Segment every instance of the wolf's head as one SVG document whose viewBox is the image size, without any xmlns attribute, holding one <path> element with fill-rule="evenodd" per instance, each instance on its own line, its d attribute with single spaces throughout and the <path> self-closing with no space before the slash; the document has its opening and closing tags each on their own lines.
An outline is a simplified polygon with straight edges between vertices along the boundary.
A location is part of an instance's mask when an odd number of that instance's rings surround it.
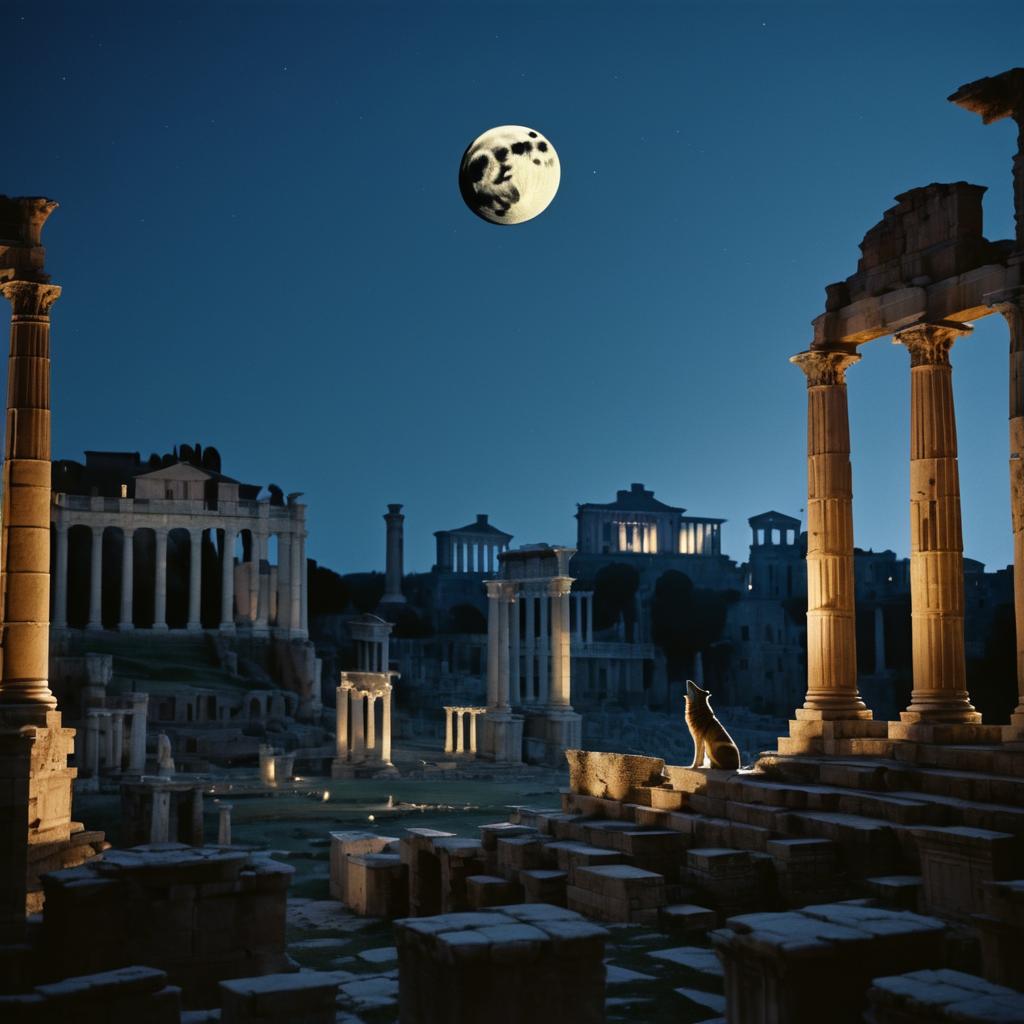
<svg viewBox="0 0 1024 1024">
<path fill-rule="evenodd" d="M 710 696 L 710 692 L 699 687 L 696 683 L 691 680 L 686 680 L 686 687 L 687 688 L 686 697 L 687 701 L 696 704 L 702 704 L 706 705 Z"/>
</svg>

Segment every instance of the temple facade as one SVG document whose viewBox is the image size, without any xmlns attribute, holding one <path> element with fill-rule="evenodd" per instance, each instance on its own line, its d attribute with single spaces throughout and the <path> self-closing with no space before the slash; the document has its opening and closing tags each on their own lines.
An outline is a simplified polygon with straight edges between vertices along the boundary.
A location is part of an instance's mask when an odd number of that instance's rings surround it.
<svg viewBox="0 0 1024 1024">
<path fill-rule="evenodd" d="M 137 453 L 85 452 L 85 463 L 55 463 L 52 502 L 53 628 L 116 629 L 124 632 L 137 629 L 236 632 L 305 640 L 308 634 L 305 507 L 291 494 L 286 501 L 277 489 L 262 498 L 260 486 L 241 483 L 221 473 L 217 450 L 183 445 L 171 455 L 142 462 Z"/>
</svg>

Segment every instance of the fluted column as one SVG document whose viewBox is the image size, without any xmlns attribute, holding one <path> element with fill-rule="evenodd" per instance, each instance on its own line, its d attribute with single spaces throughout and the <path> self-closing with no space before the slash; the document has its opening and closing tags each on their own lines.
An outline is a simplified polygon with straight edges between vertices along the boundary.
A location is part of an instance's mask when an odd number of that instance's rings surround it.
<svg viewBox="0 0 1024 1024">
<path fill-rule="evenodd" d="M 237 533 L 236 529 L 224 529 L 223 544 L 221 555 L 221 608 L 219 629 L 223 632 L 233 632 L 235 628 L 234 613 L 234 595 L 235 573 L 234 552 L 236 543 Z"/>
<path fill-rule="evenodd" d="M 909 349 L 911 360 L 911 433 L 910 490 L 911 530 L 911 585 L 913 686 L 911 703 L 901 717 L 906 722 L 979 722 L 981 717 L 970 704 L 965 673 L 963 554 L 956 428 L 949 352 L 956 339 L 971 330 L 957 323 L 920 324 L 898 333 L 893 340 Z"/>
<path fill-rule="evenodd" d="M 463 708 L 458 708 L 455 713 L 457 722 L 455 736 L 455 753 L 460 754 L 464 753 L 464 718 L 465 712 Z"/>
<path fill-rule="evenodd" d="M 515 593 L 514 584 L 502 583 L 499 604 L 498 645 L 498 706 L 504 710 L 509 709 L 510 685 L 510 636 L 509 625 L 511 604 L 515 601 Z M 460 719 L 460 733 L 462 723 Z"/>
<path fill-rule="evenodd" d="M 257 631 L 266 632 L 268 626 L 269 608 L 269 575 L 262 573 L 262 566 L 267 563 L 268 553 L 268 537 L 266 533 L 253 533 L 253 540 L 255 549 L 254 570 L 256 577 L 257 601 L 257 612 L 254 627 Z"/>
<path fill-rule="evenodd" d="M 484 582 L 488 598 L 488 635 L 487 658 L 487 704 L 490 709 L 497 708 L 499 703 L 499 638 L 500 600 L 502 588 L 502 581 L 493 580 Z"/>
<path fill-rule="evenodd" d="M 538 638 L 539 656 L 539 669 L 538 702 L 542 705 L 547 705 L 549 700 L 550 658 L 551 648 L 549 626 L 550 601 L 547 592 L 542 592 L 539 596 L 539 634 Z"/>
<path fill-rule="evenodd" d="M 382 696 L 381 758 L 386 764 L 391 764 L 392 732 L 392 710 L 393 688 L 389 683 L 384 689 Z"/>
<path fill-rule="evenodd" d="M 510 703 L 515 706 L 522 704 L 521 681 L 520 633 L 520 602 L 516 599 L 510 607 L 510 642 L 511 646 L 510 655 Z"/>
<path fill-rule="evenodd" d="M 336 692 L 336 757 L 343 760 L 348 757 L 349 749 L 348 731 L 351 684 L 347 682 L 341 682 Z"/>
<path fill-rule="evenodd" d="M 806 701 L 796 717 L 806 719 L 843 719 L 872 717 L 858 695 L 855 632 L 853 532 L 849 426 L 845 370 L 861 358 L 854 351 L 834 350 L 808 350 L 790 359 L 807 375 L 808 415 L 808 471 L 807 542 L 808 608 L 807 612 L 808 684 Z"/>
<path fill-rule="evenodd" d="M 68 562 L 69 527 L 67 523 L 60 522 L 56 524 L 56 561 L 54 585 L 55 587 L 53 621 L 53 628 L 65 628 L 67 624 L 67 584 Z"/>
<path fill-rule="evenodd" d="M 454 709 L 451 707 L 444 707 L 445 715 L 445 739 L 444 752 L 449 753 L 453 752 L 453 715 Z"/>
<path fill-rule="evenodd" d="M 1008 301 L 999 303 L 994 306 L 1007 320 L 1010 335 L 1009 358 L 1009 452 L 1011 516 L 1014 544 L 1014 598 L 1016 637 L 1016 667 L 1018 694 L 1018 704 L 1010 720 L 1014 726 L 1024 726 L 1024 293 L 1017 291 Z"/>
<path fill-rule="evenodd" d="M 534 701 L 535 680 L 535 594 L 528 590 L 524 592 L 525 612 L 525 692 L 522 699 L 526 702 Z"/>
<path fill-rule="evenodd" d="M 363 693 L 354 689 L 351 692 L 350 710 L 351 722 L 351 760 L 356 761 L 362 761 L 365 757 L 364 708 L 365 702 Z"/>
<path fill-rule="evenodd" d="M 303 635 L 308 636 L 308 563 L 306 555 L 306 533 L 304 532 L 298 536 L 299 566 L 299 591 L 300 595 L 299 620 L 297 627 Z"/>
<path fill-rule="evenodd" d="M 290 570 L 289 577 L 290 593 L 289 628 L 293 633 L 301 630 L 302 617 L 301 598 L 301 579 L 305 566 L 303 554 L 302 540 L 298 534 L 294 534 L 291 539 L 291 543 L 289 551 L 290 559 Z"/>
<path fill-rule="evenodd" d="M 92 630 L 102 630 L 102 549 L 104 528 L 100 526 L 91 526 L 90 568 L 90 586 L 89 613 L 87 629 Z"/>
<path fill-rule="evenodd" d="M 201 581 L 202 575 L 201 565 L 202 543 L 203 529 L 189 529 L 190 549 L 189 590 L 188 615 L 186 627 L 188 631 L 197 632 L 201 630 Z"/>
<path fill-rule="evenodd" d="M 134 530 L 130 528 L 124 528 L 122 539 L 122 564 L 120 613 L 118 627 L 119 631 L 129 631 L 133 630 L 134 540 Z"/>
<path fill-rule="evenodd" d="M 367 752 L 372 758 L 376 749 L 377 744 L 376 737 L 376 706 L 377 694 L 366 694 L 366 746 Z"/>
<path fill-rule="evenodd" d="M 154 594 L 154 630 L 167 630 L 166 615 L 166 595 L 167 545 L 168 533 L 166 529 L 158 528 L 155 532 L 155 571 Z"/>
<path fill-rule="evenodd" d="M 569 605 L 572 580 L 567 577 L 556 577 L 549 581 L 548 592 L 551 602 L 551 660 L 552 672 L 550 698 L 551 706 L 566 707 L 570 705 L 571 657 L 570 612 Z"/>
<path fill-rule="evenodd" d="M 276 624 L 279 629 L 286 630 L 291 629 L 291 555 L 292 539 L 289 533 L 281 531 L 277 536 L 277 607 Z"/>
<path fill-rule="evenodd" d="M 0 285 L 0 292 L 12 305 L 5 447 L 2 477 L 2 565 L 0 569 L 0 623 L 3 660 L 0 682 L 0 703 L 54 708 L 57 704 L 48 686 L 50 503 L 50 404 L 49 311 L 61 293 L 58 286 L 35 281 L 10 281 Z M 27 200 L 36 204 L 39 226 L 56 204 L 46 200 Z"/>
<path fill-rule="evenodd" d="M 474 709 L 470 714 L 470 729 L 469 750 L 474 756 L 477 752 L 477 720 L 478 710 Z"/>
</svg>

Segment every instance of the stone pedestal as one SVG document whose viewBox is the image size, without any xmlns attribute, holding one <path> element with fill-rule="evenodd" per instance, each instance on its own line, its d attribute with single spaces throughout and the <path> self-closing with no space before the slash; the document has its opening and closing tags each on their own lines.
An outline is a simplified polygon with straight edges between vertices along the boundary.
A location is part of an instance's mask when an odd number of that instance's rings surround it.
<svg viewBox="0 0 1024 1024">
<path fill-rule="evenodd" d="M 330 878 L 329 889 L 331 897 L 348 904 L 347 885 L 348 860 L 353 856 L 385 852 L 394 843 L 398 842 L 397 837 L 383 836 L 368 831 L 341 831 L 330 833 Z"/>
<path fill-rule="evenodd" d="M 725 990 L 729 1024 L 820 1024 L 824 1018 L 832 1024 L 861 1024 L 868 989 L 876 977 L 943 964 L 945 927 L 937 920 L 909 913 L 841 903 L 807 907 L 797 912 L 748 914 L 729 919 L 728 927 L 711 933 L 712 942 L 725 968 Z"/>
<path fill-rule="evenodd" d="M 0 729 L 0 947 L 21 942 L 24 938 L 26 905 L 27 857 L 25 826 L 29 816 L 29 778 L 33 736 L 31 730 Z M 0 973 L 0 991 L 6 990 L 2 983 L 9 980 Z M 0 956 L 0 971 L 5 960 Z"/>
<path fill-rule="evenodd" d="M 518 1024 L 602 1024 L 605 1020 L 603 955 L 607 931 L 568 910 L 543 904 L 531 904 L 494 910 L 396 922 L 395 933 L 399 956 L 400 1021 L 405 1024 Z"/>
<path fill-rule="evenodd" d="M 312 972 L 276 974 L 227 981 L 220 984 L 220 1024 L 335 1024 L 337 1017 L 336 1001 L 338 985 L 338 977 L 328 972 Z"/>
<path fill-rule="evenodd" d="M 483 716 L 481 725 L 483 742 L 480 754 L 497 763 L 508 764 L 522 764 L 523 718 L 506 710 L 489 708 Z"/>
<path fill-rule="evenodd" d="M 398 853 L 368 853 L 350 856 L 347 863 L 346 904 L 358 916 L 392 919 L 408 914 L 408 890 L 407 869 Z"/>
</svg>

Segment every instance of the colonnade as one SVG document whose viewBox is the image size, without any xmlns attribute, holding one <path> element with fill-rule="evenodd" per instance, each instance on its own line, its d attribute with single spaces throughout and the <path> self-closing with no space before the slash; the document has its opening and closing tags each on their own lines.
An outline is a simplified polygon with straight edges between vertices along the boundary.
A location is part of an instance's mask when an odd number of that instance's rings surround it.
<svg viewBox="0 0 1024 1024">
<path fill-rule="evenodd" d="M 912 647 L 913 685 L 911 703 L 900 717 L 907 723 L 935 722 L 976 723 L 982 719 L 969 702 L 965 679 L 963 555 L 955 416 L 949 353 L 954 342 L 971 330 L 958 322 L 918 323 L 895 333 L 894 342 L 908 349 L 911 365 L 911 435 L 910 442 Z M 801 719 L 866 719 L 872 716 L 858 695 L 854 611 L 854 565 L 849 423 L 845 373 L 860 357 L 851 346 L 812 349 L 791 358 L 808 377 L 808 457 L 809 477 L 807 514 L 808 630 L 808 685 L 805 705 L 796 714 Z"/>
<path fill-rule="evenodd" d="M 477 717 L 487 711 L 486 707 L 465 707 L 445 706 L 446 723 L 445 728 L 445 753 L 463 754 L 467 753 L 475 756 L 477 752 Z M 468 718 L 468 739 L 466 733 L 466 718 Z"/>
<path fill-rule="evenodd" d="M 150 529 L 154 535 L 155 560 L 153 580 L 153 630 L 167 631 L 167 553 L 169 533 L 181 529 L 189 535 L 188 603 L 186 631 L 201 631 L 200 613 L 203 584 L 202 544 L 205 531 L 220 535 L 220 631 L 233 632 L 238 622 L 261 632 L 273 627 L 302 637 L 308 634 L 308 575 L 306 571 L 306 532 L 292 529 L 262 531 L 239 525 L 169 526 L 146 526 L 130 522 L 95 521 L 97 517 L 70 510 L 63 502 L 76 496 L 58 495 L 56 504 L 53 627 L 67 628 L 69 530 L 75 526 L 86 526 L 91 532 L 89 596 L 87 630 L 102 630 L 103 564 L 103 539 L 106 528 L 120 530 L 122 537 L 119 631 L 135 630 L 133 615 L 135 595 L 135 535 Z M 236 593 L 235 552 L 238 539 L 247 529 L 250 535 L 247 581 L 248 593 Z M 276 614 L 272 615 L 269 575 L 261 569 L 268 564 L 270 536 L 277 538 Z"/>
<path fill-rule="evenodd" d="M 498 554 L 508 550 L 508 544 L 465 538 L 451 537 L 448 542 L 449 561 L 447 566 L 448 571 L 460 573 L 489 573 L 496 572 L 498 568 Z"/>
<path fill-rule="evenodd" d="M 575 635 L 580 642 L 593 643 L 592 592 L 571 592 L 572 580 L 565 576 L 536 581 L 489 580 L 485 582 L 488 598 L 488 633 L 487 704 L 489 708 L 504 708 L 525 705 L 570 707 L 570 667 L 571 639 Z M 570 601 L 575 607 L 575 617 L 570 614 Z"/>
<path fill-rule="evenodd" d="M 95 778 L 103 772 L 119 773 L 123 770 L 133 774 L 141 774 L 145 771 L 146 753 L 148 694 L 131 694 L 132 707 L 122 708 L 87 708 L 84 713 L 84 736 L 80 762 L 84 769 L 83 774 Z"/>
<path fill-rule="evenodd" d="M 376 762 L 391 765 L 393 687 L 391 683 L 358 679 L 362 673 L 342 673 L 337 693 L 336 716 L 336 762 Z M 379 700 L 381 706 L 380 729 L 378 733 L 376 707 Z"/>
</svg>

